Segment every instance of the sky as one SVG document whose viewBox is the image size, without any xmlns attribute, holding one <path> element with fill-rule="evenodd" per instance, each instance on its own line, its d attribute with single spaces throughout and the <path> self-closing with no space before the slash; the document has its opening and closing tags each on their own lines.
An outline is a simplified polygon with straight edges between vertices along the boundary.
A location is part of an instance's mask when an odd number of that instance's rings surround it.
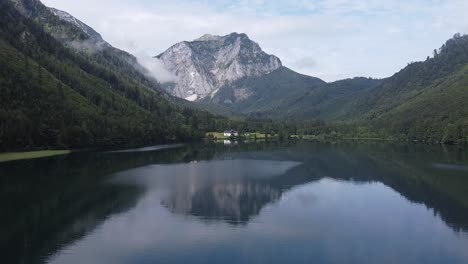
<svg viewBox="0 0 468 264">
<path fill-rule="evenodd" d="M 284 0 L 190 0 L 118 0 L 42 0 L 44 4 L 66 11 L 95 29 L 112 45 L 135 54 L 158 55 L 177 42 L 195 39 L 205 34 L 225 35 L 232 32 L 245 33 L 262 47 L 265 52 L 278 56 L 285 66 L 301 73 L 332 81 L 359 76 L 381 78 L 390 76 L 411 62 L 423 60 L 457 32 L 464 34 L 468 33 L 468 0 Z"/>
</svg>

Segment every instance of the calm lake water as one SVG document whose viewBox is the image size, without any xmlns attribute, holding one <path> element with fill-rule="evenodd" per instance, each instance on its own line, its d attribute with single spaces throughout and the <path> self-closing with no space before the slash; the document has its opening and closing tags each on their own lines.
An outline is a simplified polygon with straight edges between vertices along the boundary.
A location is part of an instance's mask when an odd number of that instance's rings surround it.
<svg viewBox="0 0 468 264">
<path fill-rule="evenodd" d="M 329 144 L 305 143 L 284 145 L 263 143 L 231 146 L 213 144 L 177 146 L 167 149 L 158 147 L 116 152 L 86 152 L 51 158 L 0 163 L 0 241 L 1 263 L 64 263 L 68 264 L 175 263 L 468 263 L 468 152 L 452 148 L 376 144 Z"/>
</svg>

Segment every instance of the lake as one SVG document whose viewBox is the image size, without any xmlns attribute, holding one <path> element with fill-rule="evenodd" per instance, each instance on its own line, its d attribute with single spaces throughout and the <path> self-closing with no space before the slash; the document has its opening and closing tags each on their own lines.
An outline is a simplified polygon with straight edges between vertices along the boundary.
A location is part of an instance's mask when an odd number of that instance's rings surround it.
<svg viewBox="0 0 468 264">
<path fill-rule="evenodd" d="M 468 263 L 468 152 L 454 147 L 385 144 L 381 143 L 344 143 L 336 144 L 314 143 L 260 143 L 232 145 L 208 144 L 167 146 L 107 152 L 81 152 L 63 156 L 0 163 L 0 189 L 1 227 L 0 248 L 2 263 L 65 263 L 69 264 L 172 263 Z"/>
</svg>

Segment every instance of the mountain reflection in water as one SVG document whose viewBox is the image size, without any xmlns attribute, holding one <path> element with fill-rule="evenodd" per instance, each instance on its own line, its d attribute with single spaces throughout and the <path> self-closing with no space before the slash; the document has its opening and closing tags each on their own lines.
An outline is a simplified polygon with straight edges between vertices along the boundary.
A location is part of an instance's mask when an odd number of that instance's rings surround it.
<svg viewBox="0 0 468 264">
<path fill-rule="evenodd" d="M 252 216 L 257 215 L 263 206 L 280 198 L 282 190 L 270 185 L 269 181 L 273 178 L 283 175 L 292 168 L 301 164 L 296 162 L 234 160 L 205 163 L 205 162 L 168 168 L 161 176 L 174 175 L 171 179 L 176 180 L 178 184 L 171 189 L 168 194 L 160 203 L 174 213 L 189 214 L 207 219 L 224 220 L 234 224 L 247 222 Z M 187 166 L 191 166 L 189 170 L 192 177 L 188 177 L 179 181 L 176 175 L 186 175 L 177 173 L 178 170 L 188 170 Z"/>
<path fill-rule="evenodd" d="M 270 230 L 272 236 L 259 244 L 283 243 L 274 235 L 290 229 L 288 236 L 302 237 L 300 230 L 314 231 L 312 224 L 321 229 L 346 224 L 340 221 L 348 218 L 359 230 L 360 215 L 379 218 L 397 206 L 401 208 L 402 215 L 391 215 L 395 222 L 393 226 L 380 223 L 396 235 L 409 224 L 409 214 L 419 218 L 421 226 L 440 219 L 454 232 L 461 232 L 465 237 L 468 230 L 468 177 L 462 168 L 466 167 L 467 153 L 460 150 L 443 150 L 417 146 L 371 145 L 341 145 L 311 144 L 301 145 L 251 144 L 225 147 L 221 144 L 191 145 L 176 148 L 142 152 L 78 153 L 63 157 L 0 164 L 0 205 L 2 209 L 0 248 L 5 253 L 3 259 L 8 263 L 77 263 L 99 259 L 101 263 L 115 263 L 113 245 L 130 234 L 128 248 L 116 250 L 130 258 L 126 263 L 151 263 L 155 256 L 164 257 L 169 262 L 192 259 L 189 254 L 200 254 L 190 250 L 176 258 L 170 246 L 180 245 L 177 236 L 189 238 L 215 228 L 219 237 L 223 233 L 241 232 L 218 226 L 223 223 L 234 228 L 241 228 L 257 239 L 262 236 L 260 230 L 272 228 L 271 224 L 282 219 L 294 219 L 294 225 Z M 168 252 L 147 256 L 147 261 L 137 261 L 144 247 L 131 249 L 143 243 L 152 248 L 168 232 L 175 232 L 176 237 L 165 237 L 167 246 L 157 245 Z M 403 237 L 393 239 L 400 242 L 401 259 L 393 255 L 389 260 L 405 263 L 405 241 Z M 367 247 L 375 246 L 369 233 L 360 237 Z M 90 247 L 101 247 L 102 251 L 84 256 L 85 248 Z M 440 238 L 441 243 L 455 243 L 448 231 L 444 231 L 444 239 Z M 424 204 L 425 210 L 413 208 L 408 204 Z M 454 244 L 452 253 L 462 259 Z M 437 263 L 437 259 L 429 253 L 426 257 Z M 404 197 L 402 201 L 391 193 L 396 192 Z M 340 237 L 349 231 L 343 230 L 334 235 Z M 427 244 L 425 249 L 440 250 L 440 246 L 431 248 Z M 313 219 L 306 213 L 314 209 Z M 128 222 L 124 230 L 120 221 Z M 281 262 L 279 257 L 267 260 Z M 349 261 L 359 263 L 361 257 Z M 432 210 L 432 217 L 424 211 Z M 420 233 L 421 239 L 429 234 Z M 439 259 L 447 261 L 441 254 Z"/>
</svg>

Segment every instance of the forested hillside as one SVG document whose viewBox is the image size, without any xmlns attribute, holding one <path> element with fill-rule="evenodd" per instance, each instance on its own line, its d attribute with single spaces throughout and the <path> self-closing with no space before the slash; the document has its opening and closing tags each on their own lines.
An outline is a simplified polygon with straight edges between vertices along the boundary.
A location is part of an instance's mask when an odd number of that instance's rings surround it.
<svg viewBox="0 0 468 264">
<path fill-rule="evenodd" d="M 135 70 L 127 72 L 124 67 L 118 72 L 116 65 L 112 66 L 111 59 L 103 59 L 106 55 L 102 53 L 93 58 L 66 46 L 46 32 L 42 25 L 23 15 L 14 7 L 11 1 L 0 0 L 0 83 L 0 149 L 5 150 L 11 149 L 45 147 L 67 147 L 72 148 L 92 146 L 110 146 L 128 144 L 144 144 L 180 140 L 187 140 L 202 137 L 208 125 L 213 123 L 212 116 L 204 112 L 187 109 L 177 106 L 165 99 L 162 94 L 149 85 L 151 81 Z M 26 3 L 36 3 L 39 1 L 22 1 Z"/>
<path fill-rule="evenodd" d="M 359 77 L 342 80 L 330 83 L 324 83 L 314 89 L 310 89 L 300 96 L 297 96 L 279 108 L 274 109 L 267 115 L 296 120 L 315 119 L 325 120 L 329 122 L 346 121 L 348 120 L 346 116 L 355 108 L 361 98 L 366 95 L 371 93 L 381 84 L 383 80 Z"/>
<path fill-rule="evenodd" d="M 457 34 L 439 49 L 434 51 L 434 56 L 422 62 L 411 63 L 399 72 L 388 78 L 380 80 L 365 78 L 355 78 L 329 83 L 311 83 L 304 81 L 311 77 L 291 78 L 299 74 L 292 72 L 275 73 L 255 79 L 241 80 L 231 85 L 238 90 L 243 88 L 258 91 L 259 96 L 252 96 L 243 101 L 229 102 L 218 100 L 217 103 L 232 110 L 247 114 L 253 117 L 272 118 L 278 120 L 294 120 L 304 124 L 304 120 L 322 120 L 327 124 L 324 129 L 307 127 L 307 133 L 327 133 L 334 132 L 355 136 L 394 137 L 430 143 L 467 143 L 468 137 L 468 35 L 462 36 Z M 228 98 L 235 90 L 228 87 L 220 91 L 213 99 Z M 319 121 L 314 124 L 323 124 Z"/>
<path fill-rule="evenodd" d="M 410 64 L 398 73 L 386 79 L 356 78 L 327 83 L 319 79 L 297 73 L 285 67 L 281 67 L 267 74 L 240 78 L 221 87 L 218 92 L 194 104 L 168 95 L 134 56 L 111 46 L 93 29 L 65 12 L 44 6 L 39 0 L 0 0 L 0 118 L 0 150 L 47 148 L 74 148 L 148 144 L 199 139 L 207 132 L 233 128 L 242 131 L 260 131 L 270 134 L 329 134 L 336 138 L 341 136 L 362 137 L 384 137 L 406 139 L 432 143 L 467 143 L 468 127 L 468 44 L 468 37 L 457 34 L 425 61 Z M 227 115 L 229 119 L 218 115 Z"/>
<path fill-rule="evenodd" d="M 277 117 L 268 114 L 277 109 L 285 110 L 287 106 L 310 91 L 326 83 L 319 79 L 297 73 L 285 67 L 282 67 L 266 75 L 243 78 L 228 84 L 223 87 L 211 98 L 204 99 L 202 103 L 206 104 L 212 102 L 227 108 L 235 112 L 246 114 L 253 116 L 270 117 Z"/>
<path fill-rule="evenodd" d="M 45 6 L 38 0 L 10 0 L 21 14 L 37 23 L 40 26 L 48 33 L 65 46 L 77 52 L 88 60 L 91 60 L 110 69 L 115 72 L 136 80 L 141 83 L 155 90 L 161 90 L 157 81 L 148 74 L 147 70 L 140 65 L 134 56 L 126 52 L 113 47 L 102 38 L 100 34 L 90 27 L 72 16 L 66 12 Z"/>
<path fill-rule="evenodd" d="M 434 50 L 434 57 L 430 58 L 423 62 L 412 63 L 401 71 L 385 81 L 371 93 L 364 97 L 354 111 L 349 113 L 347 117 L 351 119 L 351 115 L 358 116 L 361 121 L 369 122 L 379 129 L 384 129 L 393 134 L 399 134 L 413 139 L 431 143 L 441 142 L 446 143 L 466 143 L 468 138 L 468 35 L 462 36 L 458 33 L 438 50 Z"/>
</svg>

